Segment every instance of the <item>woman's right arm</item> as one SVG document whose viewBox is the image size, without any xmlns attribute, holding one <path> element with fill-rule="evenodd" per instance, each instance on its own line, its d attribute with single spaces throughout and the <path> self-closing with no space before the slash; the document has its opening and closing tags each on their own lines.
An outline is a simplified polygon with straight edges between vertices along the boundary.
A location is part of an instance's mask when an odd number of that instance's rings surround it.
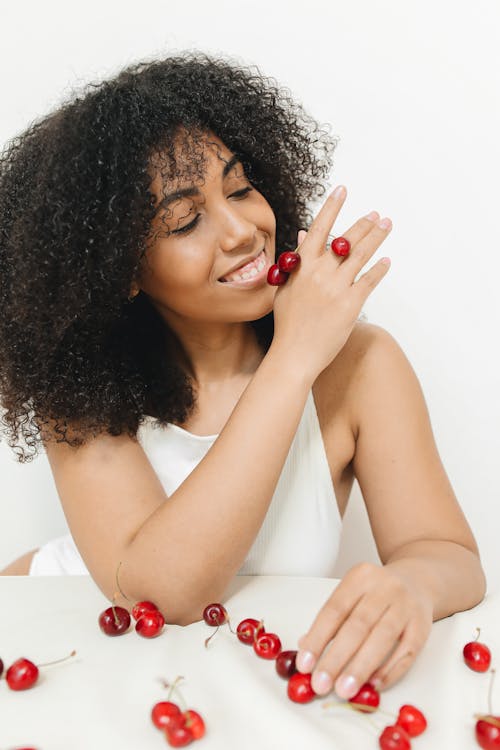
<svg viewBox="0 0 500 750">
<path fill-rule="evenodd" d="M 275 332 L 273 342 L 220 434 L 203 459 L 168 499 L 140 444 L 127 436 L 100 436 L 78 449 L 47 441 L 46 449 L 62 505 L 74 538 L 91 575 L 109 599 L 117 590 L 115 575 L 120 562 L 120 588 L 133 600 L 149 599 L 155 601 L 171 623 L 186 624 L 200 619 L 205 604 L 222 599 L 225 589 L 243 563 L 265 517 L 305 405 L 307 395 L 318 374 L 334 359 L 347 340 L 367 296 L 385 275 L 388 266 L 378 262 L 353 285 L 355 277 L 389 233 L 366 219 L 359 220 L 344 236 L 351 240 L 351 255 L 341 263 L 325 249 L 327 238 L 344 200 L 329 195 L 300 246 L 301 266 L 276 293 L 274 306 Z"/>
</svg>

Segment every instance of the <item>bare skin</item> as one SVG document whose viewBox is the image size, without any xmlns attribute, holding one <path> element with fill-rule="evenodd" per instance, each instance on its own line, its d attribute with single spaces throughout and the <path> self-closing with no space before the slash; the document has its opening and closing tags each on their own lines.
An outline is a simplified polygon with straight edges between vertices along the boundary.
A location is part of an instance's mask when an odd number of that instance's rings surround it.
<svg viewBox="0 0 500 750">
<path fill-rule="evenodd" d="M 93 578 L 109 598 L 114 594 L 117 563 L 123 562 L 120 580 L 132 599 L 152 599 L 179 625 L 197 620 L 206 602 L 220 599 L 245 558 L 266 513 L 309 392 L 312 388 L 340 512 L 344 512 L 354 475 L 359 480 L 382 565 L 364 563 L 351 569 L 328 599 L 299 643 L 298 669 L 313 672 L 313 688 L 322 695 L 334 688 L 340 697 L 350 698 L 368 678 L 387 688 L 407 671 L 427 639 L 433 620 L 476 605 L 484 596 L 485 582 L 475 542 L 439 458 L 422 392 L 411 366 L 394 339 L 381 328 L 356 321 L 365 300 L 388 270 L 378 262 L 367 271 L 363 268 L 391 230 L 364 216 L 344 233 L 353 246 L 348 259 L 340 260 L 325 251 L 325 243 L 346 194 L 330 195 L 307 232 L 298 233 L 301 266 L 278 291 L 263 282 L 245 289 L 222 280 L 238 263 L 264 253 L 267 264 L 275 259 L 275 218 L 265 198 L 254 190 L 243 201 L 238 194 L 248 184 L 243 173 L 221 175 L 221 161 L 229 162 L 232 153 L 213 136 L 214 149 L 200 198 L 171 212 L 172 229 L 184 225 L 198 210 L 201 226 L 190 233 L 159 237 L 132 291 L 143 290 L 183 344 L 197 388 L 197 409 L 183 427 L 197 434 L 220 433 L 214 445 L 177 490 L 168 499 L 139 444 L 126 436 L 101 436 L 79 451 L 46 441 L 47 454 L 71 531 Z M 263 355 L 247 323 L 265 314 L 274 309 L 276 333 L 269 351 Z M 248 466 L 237 459 L 244 443 Z"/>
</svg>

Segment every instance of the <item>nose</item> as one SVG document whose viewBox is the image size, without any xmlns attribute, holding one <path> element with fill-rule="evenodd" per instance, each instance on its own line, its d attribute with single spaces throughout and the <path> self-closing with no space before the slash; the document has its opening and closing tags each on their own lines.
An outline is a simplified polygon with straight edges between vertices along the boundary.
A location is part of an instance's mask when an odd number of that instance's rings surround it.
<svg viewBox="0 0 500 750">
<path fill-rule="evenodd" d="M 241 249 L 245 251 L 253 251 L 255 244 L 256 227 L 254 223 L 242 215 L 240 210 L 235 206 L 226 203 L 217 218 L 218 229 L 219 233 L 219 242 L 221 249 L 225 252 L 232 252 L 236 249 Z"/>
</svg>

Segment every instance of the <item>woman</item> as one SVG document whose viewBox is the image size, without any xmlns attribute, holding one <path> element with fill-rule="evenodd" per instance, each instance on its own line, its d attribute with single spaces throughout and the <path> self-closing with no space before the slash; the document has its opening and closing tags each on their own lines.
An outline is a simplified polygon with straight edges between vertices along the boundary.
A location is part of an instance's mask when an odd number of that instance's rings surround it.
<svg viewBox="0 0 500 750">
<path fill-rule="evenodd" d="M 1 389 L 5 423 L 13 445 L 21 433 L 31 449 L 43 442 L 72 535 L 27 554 L 3 573 L 44 573 L 53 562 L 61 572 L 88 572 L 111 599 L 120 562 L 120 585 L 132 600 L 153 599 L 171 622 L 186 624 L 200 619 L 204 605 L 221 599 L 235 573 L 332 576 L 343 514 L 354 477 L 359 481 L 383 565 L 362 564 L 350 569 L 299 642 L 298 668 L 312 673 L 315 692 L 351 697 L 368 678 L 382 689 L 402 677 L 429 635 L 432 621 L 476 605 L 484 597 L 485 581 L 475 542 L 439 458 L 420 386 L 404 354 L 387 331 L 359 320 L 363 303 L 389 270 L 388 258 L 364 268 L 391 231 L 391 223 L 372 211 L 343 233 L 352 246 L 348 257 L 338 257 L 329 249 L 328 240 L 347 194 L 342 185 L 327 197 L 313 222 L 306 202 L 323 194 L 335 140 L 271 81 L 254 72 L 205 55 L 193 53 L 133 66 L 75 98 L 16 138 L 3 156 L 0 189 Z M 268 270 L 282 250 L 297 250 L 302 261 L 280 288 L 267 283 Z"/>
</svg>

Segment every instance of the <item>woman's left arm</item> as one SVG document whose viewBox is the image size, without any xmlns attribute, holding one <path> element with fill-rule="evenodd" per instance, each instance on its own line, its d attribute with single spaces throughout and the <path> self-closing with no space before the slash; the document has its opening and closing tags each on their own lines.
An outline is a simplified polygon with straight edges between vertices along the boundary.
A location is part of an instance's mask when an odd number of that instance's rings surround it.
<svg viewBox="0 0 500 750">
<path fill-rule="evenodd" d="M 426 641 L 433 621 L 477 605 L 484 597 L 486 584 L 475 540 L 459 505 L 439 456 L 422 390 L 410 363 L 392 336 L 381 327 L 363 325 L 364 352 L 355 377 L 355 421 L 357 436 L 353 465 L 364 499 L 382 565 L 362 563 L 353 567 L 344 577 L 318 614 L 307 633 L 299 640 L 298 669 L 303 672 L 313 671 L 313 688 L 321 695 L 333 688 L 340 697 L 351 698 L 364 682 L 370 681 L 381 689 L 393 684 L 408 670 Z"/>
</svg>

